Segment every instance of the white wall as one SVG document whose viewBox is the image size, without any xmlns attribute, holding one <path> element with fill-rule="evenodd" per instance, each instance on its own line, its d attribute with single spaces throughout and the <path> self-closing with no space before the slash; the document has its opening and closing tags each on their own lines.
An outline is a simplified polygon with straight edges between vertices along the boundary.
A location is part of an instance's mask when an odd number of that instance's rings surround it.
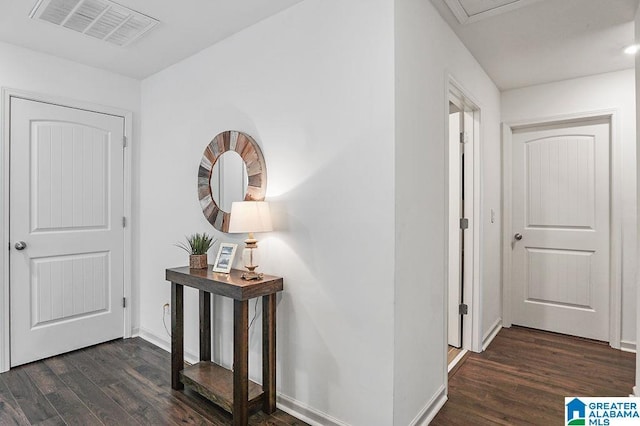
<svg viewBox="0 0 640 426">
<path fill-rule="evenodd" d="M 139 133 L 140 91 L 140 82 L 133 79 L 73 62 L 8 44 L 0 42 L 0 87 L 16 89 L 106 106 L 115 107 L 133 112 L 133 137 L 132 141 L 133 161 L 136 162 L 137 137 Z M 132 304 L 132 318 L 133 326 L 137 327 L 138 315 L 136 304 Z M 132 289 L 134 300 L 137 292 L 137 281 L 134 276 Z M 137 195 L 135 177 L 134 178 L 134 203 Z M 133 241 L 134 248 L 138 241 Z"/>
<path fill-rule="evenodd" d="M 446 287 L 445 270 L 445 240 L 447 236 L 446 187 L 446 131 L 448 108 L 447 95 L 448 73 L 462 85 L 481 109 L 481 139 L 483 163 L 483 186 L 480 225 L 484 240 L 482 251 L 482 296 L 484 305 L 481 328 L 485 333 L 501 316 L 500 261 L 500 217 L 491 225 L 489 209 L 500 209 L 500 99 L 498 89 L 444 21 L 430 2 L 421 0 L 395 0 L 396 91 L 396 229 L 395 233 L 396 251 L 394 394 L 394 425 L 406 425 L 429 416 L 424 412 L 434 408 L 446 385 L 445 326 Z"/>
<path fill-rule="evenodd" d="M 637 244 L 636 201 L 636 136 L 635 75 L 633 69 L 624 71 L 603 74 L 502 92 L 502 120 L 507 123 L 536 119 L 545 119 L 563 115 L 614 109 L 619 112 L 619 122 L 615 132 L 618 136 L 612 143 L 622 145 L 622 204 L 621 208 L 622 218 L 622 334 L 621 338 L 623 347 L 634 347 L 636 340 L 636 248 Z"/>
<path fill-rule="evenodd" d="M 212 232 L 222 241 L 241 242 L 243 236 L 224 235 L 214 231 L 202 215 L 197 196 L 197 170 L 204 148 L 216 134 L 229 128 L 246 132 L 256 138 L 265 155 L 268 172 L 267 201 L 271 200 L 276 232 L 261 236 L 262 271 L 284 276 L 285 290 L 278 298 L 277 385 L 279 393 L 351 425 L 389 425 L 392 421 L 394 241 L 394 88 L 393 3 L 389 0 L 307 0 L 143 81 L 142 88 L 143 129 L 139 169 L 140 183 L 139 265 L 141 290 L 141 333 L 150 338 L 169 340 L 162 325 L 162 305 L 170 299 L 170 284 L 164 280 L 164 268 L 186 264 L 186 254 L 172 245 L 186 234 L 202 231 Z M 214 358 L 228 367 L 232 363 L 232 313 L 229 301 L 216 300 L 215 308 Z M 185 352 L 197 353 L 197 292 L 185 291 Z M 260 323 L 258 319 L 250 335 L 250 377 L 260 378 Z"/>
<path fill-rule="evenodd" d="M 635 83 L 636 89 L 635 93 L 636 109 L 636 164 L 640 164 L 640 149 L 637 147 L 640 146 L 640 59 L 640 55 L 636 56 Z M 640 223 L 640 173 L 636 173 L 636 220 L 637 228 Z M 634 392 L 635 396 L 640 396 L 640 350 L 636 350 L 636 376 Z M 640 6 L 636 12 L 635 23 L 635 42 L 640 44 Z M 640 306 L 640 290 L 638 290 L 640 286 L 640 273 L 636 270 L 635 283 L 636 281 L 636 307 Z M 640 342 L 640 315 L 636 315 L 636 342 Z M 640 265 L 640 240 L 637 240 L 637 245 L 636 262 L 635 260 L 636 269 Z"/>
<path fill-rule="evenodd" d="M 29 91 L 125 109 L 135 112 L 134 121 L 139 122 L 138 114 L 140 110 L 140 82 L 134 79 L 60 58 L 0 42 L 0 86 Z"/>
</svg>

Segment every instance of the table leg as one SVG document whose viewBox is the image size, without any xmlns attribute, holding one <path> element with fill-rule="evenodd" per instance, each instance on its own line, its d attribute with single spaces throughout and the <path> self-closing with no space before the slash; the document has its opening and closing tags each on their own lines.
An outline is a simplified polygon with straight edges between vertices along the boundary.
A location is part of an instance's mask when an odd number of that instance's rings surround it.
<svg viewBox="0 0 640 426">
<path fill-rule="evenodd" d="M 171 291 L 171 327 L 172 331 L 171 340 L 171 385 L 173 389 L 178 390 L 183 389 L 184 385 L 180 380 L 180 372 L 184 367 L 183 316 L 183 285 L 172 282 Z"/>
<path fill-rule="evenodd" d="M 270 414 L 276 411 L 276 406 L 276 294 L 271 294 L 262 297 L 263 307 L 263 328 L 262 332 L 263 336 L 263 342 L 262 340 L 263 350 L 262 358 L 263 364 L 262 372 L 263 378 L 263 413 Z"/>
<path fill-rule="evenodd" d="M 234 383 L 233 390 L 233 422 L 234 426 L 246 426 L 248 422 L 248 319 L 248 301 L 234 300 L 234 358 L 233 379 Z"/>
<path fill-rule="evenodd" d="M 201 290 L 199 292 L 199 312 L 200 332 L 200 336 L 199 340 L 200 344 L 200 361 L 211 361 L 211 294 Z"/>
</svg>

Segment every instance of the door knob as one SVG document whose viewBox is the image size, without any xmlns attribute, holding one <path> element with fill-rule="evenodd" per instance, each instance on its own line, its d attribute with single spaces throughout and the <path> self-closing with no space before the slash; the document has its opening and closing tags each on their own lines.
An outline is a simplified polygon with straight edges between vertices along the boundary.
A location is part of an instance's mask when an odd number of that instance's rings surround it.
<svg viewBox="0 0 640 426">
<path fill-rule="evenodd" d="M 24 250 L 27 246 L 27 244 L 23 241 L 18 241 L 15 245 L 16 250 Z"/>
<path fill-rule="evenodd" d="M 522 234 L 518 233 L 517 232 L 514 236 L 515 240 L 519 241 L 522 240 L 523 237 Z"/>
</svg>

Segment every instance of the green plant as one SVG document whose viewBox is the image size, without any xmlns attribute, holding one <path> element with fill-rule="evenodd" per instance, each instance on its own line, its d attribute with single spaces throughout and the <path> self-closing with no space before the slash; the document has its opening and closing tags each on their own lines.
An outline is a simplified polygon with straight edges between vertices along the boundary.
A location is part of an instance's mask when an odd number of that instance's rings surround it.
<svg viewBox="0 0 640 426">
<path fill-rule="evenodd" d="M 204 255 L 213 245 L 217 241 L 211 236 L 206 233 L 196 233 L 189 236 L 185 236 L 186 242 L 181 242 L 174 245 L 184 250 L 191 255 Z"/>
</svg>

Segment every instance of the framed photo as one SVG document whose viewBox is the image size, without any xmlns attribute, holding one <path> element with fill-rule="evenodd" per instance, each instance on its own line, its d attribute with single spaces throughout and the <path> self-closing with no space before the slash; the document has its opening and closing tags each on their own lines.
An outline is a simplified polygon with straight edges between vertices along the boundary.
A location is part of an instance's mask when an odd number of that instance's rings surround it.
<svg viewBox="0 0 640 426">
<path fill-rule="evenodd" d="M 232 267 L 233 262 L 235 254 L 237 248 L 237 244 L 229 243 L 221 243 L 217 256 L 212 269 L 214 272 L 229 273 Z"/>
</svg>

